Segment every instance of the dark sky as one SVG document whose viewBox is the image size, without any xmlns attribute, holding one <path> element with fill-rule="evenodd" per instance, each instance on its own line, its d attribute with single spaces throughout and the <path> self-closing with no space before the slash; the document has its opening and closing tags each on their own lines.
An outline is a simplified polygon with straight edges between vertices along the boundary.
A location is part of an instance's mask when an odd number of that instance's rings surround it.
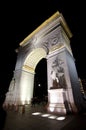
<svg viewBox="0 0 86 130">
<path fill-rule="evenodd" d="M 84 2 L 80 0 L 74 1 L 76 0 L 35 0 L 19 1 L 17 0 L 17 2 L 12 0 L 13 1 L 6 1 L 6 0 L 1 3 L 0 6 L 1 6 L 0 13 L 0 25 L 1 43 L 0 41 L 1 49 L 1 63 L 1 85 L 0 90 L 1 92 L 3 88 L 5 92 L 8 87 L 9 83 L 12 77 L 14 68 L 15 66 L 17 56 L 14 50 L 18 47 L 20 42 L 28 35 L 33 31 L 43 22 L 56 12 L 57 10 L 62 13 L 70 29 L 73 34 L 73 36 L 71 39 L 71 46 L 75 60 L 77 71 L 80 78 L 86 78 L 86 70 L 85 55 L 86 50 L 85 48 L 86 40 L 85 42 L 86 36 L 86 32 L 85 34 L 86 28 L 86 19 L 85 21 L 86 12 L 84 6 L 85 8 L 85 2 Z"/>
</svg>

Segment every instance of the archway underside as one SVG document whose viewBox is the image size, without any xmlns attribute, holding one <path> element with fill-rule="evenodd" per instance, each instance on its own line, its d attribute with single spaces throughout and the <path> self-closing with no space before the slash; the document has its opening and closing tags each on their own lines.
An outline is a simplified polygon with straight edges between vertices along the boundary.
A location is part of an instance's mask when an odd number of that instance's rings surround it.
<svg viewBox="0 0 86 130">
<path fill-rule="evenodd" d="M 22 69 L 31 73 L 34 73 L 35 71 L 35 69 L 38 63 L 42 58 L 46 58 L 46 51 L 44 49 L 40 48 L 37 48 L 33 50 L 27 57 L 22 68 L 24 68 Z"/>
</svg>

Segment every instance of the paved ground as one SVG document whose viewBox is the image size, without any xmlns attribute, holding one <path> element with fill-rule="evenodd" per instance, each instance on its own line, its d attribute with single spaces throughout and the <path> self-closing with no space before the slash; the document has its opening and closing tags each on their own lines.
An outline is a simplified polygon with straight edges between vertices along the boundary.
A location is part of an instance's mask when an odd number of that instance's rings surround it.
<svg viewBox="0 0 86 130">
<path fill-rule="evenodd" d="M 34 107 L 28 106 L 25 108 L 25 112 L 24 110 L 22 114 L 22 111 L 20 107 L 19 112 L 15 112 L 14 110 L 10 110 L 7 112 L 3 111 L 5 110 L 0 110 L 0 112 L 1 118 L 0 116 L 1 121 L 0 122 L 1 122 L 0 126 L 1 128 L 0 130 L 36 130 L 34 129 L 39 130 L 86 130 L 86 113 L 79 114 L 73 115 L 68 115 L 64 116 L 65 118 L 64 120 L 57 120 L 62 117 L 64 117 L 61 115 L 62 116 L 50 113 L 47 112 L 45 108 L 41 105 L 38 105 Z M 45 115 L 46 114 L 48 115 Z"/>
</svg>

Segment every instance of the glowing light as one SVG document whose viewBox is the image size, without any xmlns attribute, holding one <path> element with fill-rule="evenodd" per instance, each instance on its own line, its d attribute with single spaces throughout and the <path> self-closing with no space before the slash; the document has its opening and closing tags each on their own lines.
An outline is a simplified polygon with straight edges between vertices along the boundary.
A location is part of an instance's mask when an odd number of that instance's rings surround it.
<svg viewBox="0 0 86 130">
<path fill-rule="evenodd" d="M 55 119 L 60 120 L 64 120 L 65 119 L 64 115 L 63 117 L 58 117 Z"/>
<path fill-rule="evenodd" d="M 50 119 L 55 119 L 57 117 L 53 115 L 48 117 Z"/>
<path fill-rule="evenodd" d="M 51 107 L 50 106 L 50 111 L 53 112 L 54 110 L 54 106 L 53 108 Z"/>
<path fill-rule="evenodd" d="M 42 113 L 38 112 L 34 112 L 36 113 L 32 113 L 32 115 L 40 115 Z"/>
<path fill-rule="evenodd" d="M 47 117 L 51 115 L 49 114 L 43 114 L 40 116 L 45 117 Z"/>
<path fill-rule="evenodd" d="M 32 115 L 36 115 L 34 116 L 39 115 L 42 117 L 46 117 L 50 119 L 53 119 L 61 121 L 65 119 L 67 117 L 63 116 L 57 117 L 57 116 L 49 114 L 43 114 L 40 112 L 36 112 L 32 113 Z"/>
<path fill-rule="evenodd" d="M 39 88 L 41 85 L 42 84 L 38 84 Z"/>
</svg>

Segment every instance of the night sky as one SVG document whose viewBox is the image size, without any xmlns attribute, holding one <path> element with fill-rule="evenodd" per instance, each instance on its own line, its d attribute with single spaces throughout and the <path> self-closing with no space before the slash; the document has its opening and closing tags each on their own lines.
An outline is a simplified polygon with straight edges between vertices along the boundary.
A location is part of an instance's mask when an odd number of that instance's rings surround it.
<svg viewBox="0 0 86 130">
<path fill-rule="evenodd" d="M 0 44 L 1 52 L 0 50 L 1 56 L 0 54 L 1 58 L 1 80 L 0 91 L 1 93 L 5 93 L 7 90 L 9 86 L 10 81 L 13 75 L 13 69 L 14 71 L 17 55 L 15 52 L 15 49 L 20 46 L 19 45 L 20 42 L 33 31 L 42 23 L 57 11 L 61 12 L 63 15 L 73 35 L 73 36 L 71 39 L 71 46 L 75 60 L 75 62 L 77 70 L 79 77 L 83 79 L 83 78 L 86 79 L 86 67 L 85 54 L 86 50 L 85 48 L 86 40 L 85 42 L 86 36 L 86 32 L 85 34 L 86 28 L 86 22 L 85 17 L 86 15 L 84 5 L 85 7 L 85 2 L 80 1 L 68 0 L 70 1 L 62 0 L 40 0 L 23 1 L 25 2 L 20 1 L 20 2 L 17 0 L 17 2 L 15 1 L 11 1 L 7 0 L 9 1 L 2 1 L 4 2 L 0 4 L 1 7 L 0 12 L 0 28 L 1 40 Z"/>
</svg>

